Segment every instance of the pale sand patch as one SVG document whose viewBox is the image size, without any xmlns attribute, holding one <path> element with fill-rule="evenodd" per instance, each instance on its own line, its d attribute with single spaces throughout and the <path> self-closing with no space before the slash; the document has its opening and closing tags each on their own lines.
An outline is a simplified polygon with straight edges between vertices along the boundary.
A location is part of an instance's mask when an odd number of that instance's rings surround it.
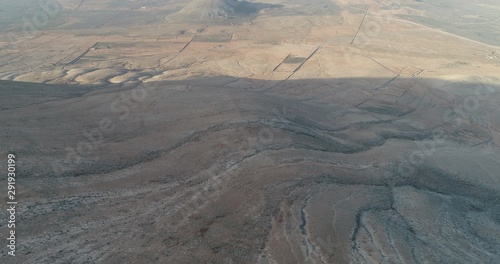
<svg viewBox="0 0 500 264">
<path fill-rule="evenodd" d="M 148 70 L 150 71 L 131 72 L 127 72 L 121 75 L 116 76 L 109 79 L 109 82 L 117 84 L 120 83 L 134 82 L 137 81 L 143 77 L 147 76 L 148 77 L 154 75 L 154 71 Z"/>
<path fill-rule="evenodd" d="M 81 84 L 103 84 L 107 82 L 109 78 L 111 78 L 120 74 L 124 71 L 120 70 L 114 69 L 100 69 L 87 73 L 86 73 L 75 78 L 75 81 Z"/>
<path fill-rule="evenodd" d="M 66 72 L 66 70 L 55 70 L 51 71 L 37 72 L 32 72 L 21 75 L 14 78 L 14 81 L 33 82 L 40 83 L 44 83 L 49 82 L 58 78 L 65 76 Z"/>
</svg>

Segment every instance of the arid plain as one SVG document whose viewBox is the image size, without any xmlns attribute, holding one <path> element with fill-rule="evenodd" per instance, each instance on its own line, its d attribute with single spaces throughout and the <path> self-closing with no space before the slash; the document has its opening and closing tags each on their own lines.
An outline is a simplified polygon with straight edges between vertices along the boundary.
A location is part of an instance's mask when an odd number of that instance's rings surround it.
<svg viewBox="0 0 500 264">
<path fill-rule="evenodd" d="M 499 4 L 495 0 L 383 1 L 301 1 L 297 0 L 237 1 L 233 0 L 155 1 L 26 0 L 8 4 L 0 9 L 0 153 L 16 153 L 18 164 L 17 255 L 13 258 L 2 249 L 0 263 L 392 263 L 500 263 L 500 41 Z M 6 221 L 0 222 L 0 234 L 7 236 Z M 2 203 L 1 220 L 9 217 Z"/>
</svg>

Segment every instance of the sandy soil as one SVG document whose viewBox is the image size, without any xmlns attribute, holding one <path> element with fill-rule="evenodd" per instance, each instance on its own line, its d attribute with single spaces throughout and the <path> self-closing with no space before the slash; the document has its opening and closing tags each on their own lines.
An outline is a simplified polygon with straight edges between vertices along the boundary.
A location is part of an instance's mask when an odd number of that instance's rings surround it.
<svg viewBox="0 0 500 264">
<path fill-rule="evenodd" d="M 377 3 L 373 1 L 267 1 L 268 6 L 251 13 L 232 12 L 232 1 L 212 1 L 223 4 L 224 17 L 189 23 L 177 18 L 193 8 L 189 1 L 84 1 L 61 1 L 61 12 L 54 23 L 30 36 L 21 36 L 7 19 L 0 20 L 10 32 L 0 32 L 0 150 L 17 155 L 19 179 L 18 242 L 15 261 L 2 249 L 0 263 L 415 263 L 500 263 L 500 116 L 498 107 L 500 100 L 500 48 L 485 36 L 474 37 L 479 22 L 490 23 L 481 29 L 488 32 L 496 27 L 484 5 L 499 7 L 488 0 L 453 9 L 459 18 L 440 17 L 449 1 L 434 3 L 407 1 Z M 459 33 L 441 25 L 452 23 L 469 23 Z M 0 222 L 0 234 L 9 232 L 4 221 Z M 3 203 L 0 218 L 8 219 Z"/>
</svg>

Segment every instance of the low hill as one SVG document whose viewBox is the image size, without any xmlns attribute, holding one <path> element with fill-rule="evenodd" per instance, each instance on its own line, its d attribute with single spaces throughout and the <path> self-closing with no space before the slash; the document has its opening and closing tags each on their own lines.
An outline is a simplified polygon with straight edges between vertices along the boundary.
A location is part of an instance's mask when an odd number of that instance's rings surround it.
<svg viewBox="0 0 500 264">
<path fill-rule="evenodd" d="M 245 16 L 257 13 L 262 9 L 273 7 L 274 5 L 235 0 L 193 0 L 193 1 L 177 12 L 166 17 L 166 19 L 185 21 L 198 21 L 215 20 L 231 18 L 232 17 Z"/>
</svg>

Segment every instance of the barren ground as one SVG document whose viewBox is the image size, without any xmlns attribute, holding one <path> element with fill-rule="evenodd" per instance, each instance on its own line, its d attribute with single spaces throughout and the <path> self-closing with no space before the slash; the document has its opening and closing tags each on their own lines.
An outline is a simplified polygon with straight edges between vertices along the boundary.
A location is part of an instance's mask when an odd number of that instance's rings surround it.
<svg viewBox="0 0 500 264">
<path fill-rule="evenodd" d="M 20 1 L 0 10 L 0 149 L 3 154 L 16 153 L 18 165 L 17 257 L 9 257 L 5 248 L 0 254 L 0 263 L 476 263 L 500 263 L 500 78 L 500 64 L 497 11 L 500 7 L 495 1 L 384 1 L 288 1 L 246 2 L 245 13 L 231 1 L 208 1 L 214 5 L 204 5 L 211 19 L 196 22 L 183 18 L 194 16 L 189 1 L 61 1 L 46 25 L 26 34 L 17 18 L 21 13 L 29 20 L 44 9 L 29 1 Z M 7 236 L 6 221 L 0 222 L 0 234 Z M 2 203 L 1 220 L 9 215 Z M 4 17 L 7 9 L 18 10 Z"/>
</svg>

